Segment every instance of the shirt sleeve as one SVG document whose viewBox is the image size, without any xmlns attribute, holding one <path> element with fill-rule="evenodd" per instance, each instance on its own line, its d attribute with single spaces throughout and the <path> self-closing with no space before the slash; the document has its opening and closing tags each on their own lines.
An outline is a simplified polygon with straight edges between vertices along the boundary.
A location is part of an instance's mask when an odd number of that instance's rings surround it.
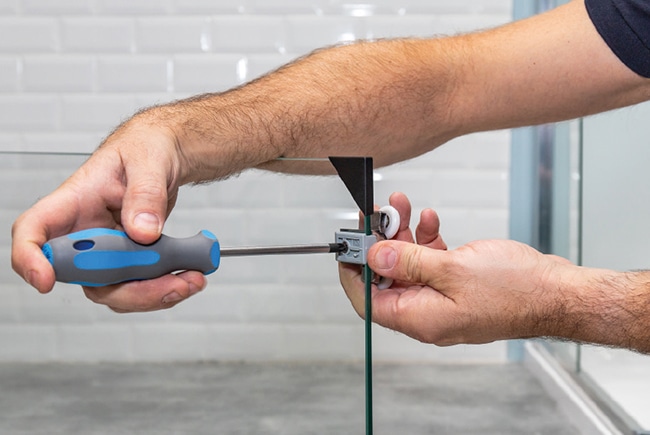
<svg viewBox="0 0 650 435">
<path fill-rule="evenodd" d="M 643 77 L 650 78 L 650 0 L 585 0 L 587 11 L 598 32 L 618 58 L 632 70 Z"/>
</svg>

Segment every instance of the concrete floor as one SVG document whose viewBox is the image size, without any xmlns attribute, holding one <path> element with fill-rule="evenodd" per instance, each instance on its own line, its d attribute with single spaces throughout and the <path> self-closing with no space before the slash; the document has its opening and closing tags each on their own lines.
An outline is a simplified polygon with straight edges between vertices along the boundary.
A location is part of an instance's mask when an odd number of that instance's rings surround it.
<svg viewBox="0 0 650 435">
<path fill-rule="evenodd" d="M 365 434 L 363 364 L 305 363 L 184 363 L 140 364 L 0 364 L 0 434 L 21 434 L 197 434 L 356 434 Z M 398 365 L 376 364 L 374 370 L 374 434 L 542 434 L 565 435 L 578 433 L 568 422 L 534 377 L 522 365 Z"/>
</svg>

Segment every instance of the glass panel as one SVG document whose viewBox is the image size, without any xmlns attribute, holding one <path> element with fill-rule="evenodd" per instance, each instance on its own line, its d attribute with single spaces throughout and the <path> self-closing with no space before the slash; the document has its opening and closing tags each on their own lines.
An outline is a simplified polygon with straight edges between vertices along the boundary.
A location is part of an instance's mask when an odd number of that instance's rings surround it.
<svg viewBox="0 0 650 435">
<path fill-rule="evenodd" d="M 544 146 L 549 149 L 541 154 L 551 155 L 545 159 L 547 163 L 540 166 L 539 177 L 548 181 L 540 183 L 540 189 L 547 191 L 541 193 L 541 197 L 547 197 L 548 209 L 540 215 L 546 220 L 545 242 L 540 247 L 547 246 L 543 251 L 562 256 L 570 260 L 574 263 L 579 263 L 580 217 L 580 159 L 581 155 L 580 126 L 580 120 L 553 125 L 552 133 L 546 132 L 541 135 L 546 140 L 540 140 L 540 146 Z M 561 364 L 569 371 L 576 372 L 579 367 L 580 346 L 574 343 L 552 341 L 545 341 L 547 348 L 551 350 Z"/>
<path fill-rule="evenodd" d="M 600 267 L 618 270 L 647 269 L 650 262 L 650 228 L 647 224 L 650 208 L 647 187 L 650 183 L 650 172 L 646 169 L 650 158 L 648 142 L 650 135 L 650 103 L 584 119 L 582 237 L 581 250 L 582 264 L 591 267 Z M 600 398 L 627 422 L 628 426 L 650 428 L 650 415 L 647 404 L 647 392 L 650 388 L 650 357 L 627 351 L 590 346 L 583 346 L 580 364 L 582 377 L 593 385 Z"/>
<path fill-rule="evenodd" d="M 569 123 L 514 130 L 513 135 L 511 182 L 511 237 L 529 244 L 539 250 L 564 256 L 577 264 L 621 270 L 647 269 L 650 261 L 650 227 L 646 222 L 650 212 L 647 189 L 650 179 L 647 164 L 650 160 L 650 123 L 650 103 Z M 571 372 L 590 395 L 625 433 L 650 433 L 650 415 L 645 394 L 650 388 L 650 357 L 623 350 L 550 341 L 543 342 L 565 368 Z M 548 0 L 514 0 L 514 19 L 520 19 L 565 2 Z"/>
<path fill-rule="evenodd" d="M 1 218 L 5 228 L 10 228 L 13 221 L 24 211 L 32 205 L 41 197 L 48 194 L 69 177 L 71 173 L 87 159 L 89 155 L 67 154 L 48 154 L 12 152 L 0 150 L 0 177 L 3 182 L 3 186 L 10 186 L 15 185 L 17 179 L 22 179 L 21 185 L 7 191 L 8 195 L 3 195 L 3 206 Z M 14 194 L 9 194 L 12 190 Z"/>
<path fill-rule="evenodd" d="M 559 124 L 545 125 L 527 128 L 515 129 L 512 135 L 511 164 L 511 179 L 510 238 L 530 245 L 543 252 L 552 253 L 563 256 L 574 262 L 578 262 L 579 214 L 580 123 L 576 121 Z M 513 19 L 520 19 L 542 12 L 568 2 L 565 0 L 513 0 Z M 561 364 L 571 371 L 577 371 L 579 360 L 579 348 L 577 344 L 552 341 L 545 341 L 546 347 L 553 352 Z M 518 354 L 511 347 L 510 353 L 515 359 Z"/>
</svg>

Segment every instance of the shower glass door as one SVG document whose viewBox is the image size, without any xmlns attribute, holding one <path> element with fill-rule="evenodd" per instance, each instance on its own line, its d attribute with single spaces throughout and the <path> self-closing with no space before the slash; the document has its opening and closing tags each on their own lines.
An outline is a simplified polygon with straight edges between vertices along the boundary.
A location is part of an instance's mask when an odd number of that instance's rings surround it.
<svg viewBox="0 0 650 435">
<path fill-rule="evenodd" d="M 650 268 L 650 173 L 648 166 L 650 158 L 650 103 L 570 122 L 513 130 L 511 210 L 511 237 L 529 244 L 542 252 L 560 255 L 579 265 L 624 271 Z M 629 351 L 549 340 L 542 343 L 625 434 L 650 434 L 650 401 L 647 397 L 650 386 L 650 357 Z"/>
<path fill-rule="evenodd" d="M 570 122 L 513 130 L 511 155 L 510 238 L 524 242 L 543 252 L 560 255 L 580 265 L 618 270 L 650 269 L 650 151 L 650 103 Z M 650 434 L 650 356 L 616 349 L 547 340 L 544 345 L 625 434 Z M 520 19 L 556 7 L 566 0 L 513 0 L 513 18 Z M 511 358 L 516 359 L 522 354 L 515 341 L 510 347 Z"/>
<path fill-rule="evenodd" d="M 584 119 L 582 131 L 582 191 L 580 256 L 582 265 L 624 271 L 629 270 L 650 269 L 650 157 L 650 102 L 640 105 Z M 650 390 L 650 356 L 627 351 L 584 345 L 580 349 L 579 373 L 598 396 L 627 426 L 637 433 L 644 433 L 643 429 L 650 430 L 650 400 L 647 395 Z"/>
</svg>

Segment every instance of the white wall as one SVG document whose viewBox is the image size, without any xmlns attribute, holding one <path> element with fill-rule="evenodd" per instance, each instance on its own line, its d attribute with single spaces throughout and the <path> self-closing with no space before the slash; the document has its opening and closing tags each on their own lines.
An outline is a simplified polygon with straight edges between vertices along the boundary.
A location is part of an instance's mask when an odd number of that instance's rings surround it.
<svg viewBox="0 0 650 435">
<path fill-rule="evenodd" d="M 336 0 L 57 0 L 0 0 L 0 150 L 92 151 L 104 135 L 139 107 L 206 91 L 222 90 L 253 78 L 319 46 L 353 38 L 445 34 L 497 25 L 510 20 L 510 1 L 374 0 L 359 6 Z M 25 285 L 10 269 L 10 225 L 20 212 L 56 186 L 84 160 L 79 156 L 4 156 L 0 161 L 0 227 L 0 361 L 62 361 L 204 359 L 363 359 L 363 326 L 339 287 L 335 260 L 329 256 L 280 257 L 225 259 L 205 291 L 171 310 L 146 314 L 118 315 L 85 299 L 78 287 L 59 285 L 46 297 Z M 355 205 L 338 179 L 291 177 L 249 171 L 239 177 L 213 185 L 185 190 L 165 233 L 188 237 L 204 227 L 216 233 L 224 246 L 328 242 L 337 228 L 355 226 Z M 494 132 L 469 136 L 413 161 L 378 171 L 384 177 L 376 183 L 376 201 L 383 205 L 392 191 L 402 190 L 411 196 L 416 210 L 434 206 L 442 216 L 444 236 L 452 247 L 476 238 L 507 238 L 509 132 Z M 386 360 L 502 361 L 505 357 L 505 344 L 440 348 L 419 343 L 395 333 L 376 328 L 375 358 Z"/>
</svg>

